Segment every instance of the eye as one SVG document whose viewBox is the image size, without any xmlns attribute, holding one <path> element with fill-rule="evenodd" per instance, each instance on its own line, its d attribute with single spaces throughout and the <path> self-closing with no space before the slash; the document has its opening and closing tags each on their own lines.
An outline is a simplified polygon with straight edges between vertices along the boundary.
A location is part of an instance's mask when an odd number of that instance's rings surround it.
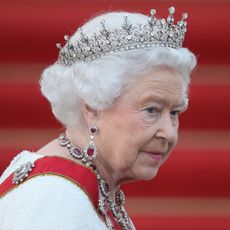
<svg viewBox="0 0 230 230">
<path fill-rule="evenodd" d="M 147 107 L 145 110 L 146 112 L 150 114 L 154 114 L 158 112 L 160 110 L 156 107 L 152 107 L 154 106 L 151 107 Z"/>
<path fill-rule="evenodd" d="M 174 110 L 170 112 L 170 115 L 173 117 L 178 117 L 181 112 L 180 110 Z"/>
</svg>

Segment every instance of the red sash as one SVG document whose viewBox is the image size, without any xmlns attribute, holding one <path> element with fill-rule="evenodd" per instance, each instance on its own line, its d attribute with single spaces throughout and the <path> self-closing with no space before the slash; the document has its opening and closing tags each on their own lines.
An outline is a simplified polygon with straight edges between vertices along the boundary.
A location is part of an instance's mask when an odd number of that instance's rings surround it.
<svg viewBox="0 0 230 230">
<path fill-rule="evenodd" d="M 85 166 L 64 158 L 55 156 L 50 157 L 46 156 L 39 159 L 34 162 L 35 166 L 29 174 L 25 181 L 31 178 L 41 175 L 55 175 L 63 177 L 73 182 L 83 189 L 90 199 L 96 210 L 98 210 L 98 199 L 99 195 L 98 190 L 98 183 L 97 178 L 94 172 L 89 168 Z M 21 184 L 17 185 L 13 184 L 12 180 L 14 176 L 13 172 L 0 186 L 0 198 L 10 191 L 12 190 Z M 120 226 L 115 220 L 110 211 L 109 215 L 114 225 L 116 230 L 120 230 Z"/>
</svg>

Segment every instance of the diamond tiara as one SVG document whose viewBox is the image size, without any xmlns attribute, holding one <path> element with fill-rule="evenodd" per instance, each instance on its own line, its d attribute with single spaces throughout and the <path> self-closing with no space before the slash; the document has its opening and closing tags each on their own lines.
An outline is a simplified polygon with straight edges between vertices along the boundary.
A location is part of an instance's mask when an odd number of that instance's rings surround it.
<svg viewBox="0 0 230 230">
<path fill-rule="evenodd" d="M 175 8 L 171 6 L 168 10 L 169 14 L 167 19 L 159 19 L 155 18 L 156 12 L 155 8 L 150 10 L 150 16 L 145 24 L 140 24 L 134 25 L 130 23 L 127 16 L 124 16 L 124 21 L 121 27 L 111 30 L 108 29 L 104 20 L 100 22 L 101 24 L 101 29 L 98 34 L 94 33 L 93 36 L 88 37 L 80 27 L 80 38 L 76 41 L 72 42 L 69 36 L 65 34 L 64 38 L 66 43 L 62 48 L 60 43 L 55 44 L 60 50 L 58 59 L 58 63 L 66 66 L 70 66 L 79 61 L 90 61 L 111 53 L 142 48 L 155 47 L 161 47 L 180 48 L 182 46 L 187 28 L 187 22 L 185 21 L 188 17 L 187 13 L 182 13 L 182 19 L 175 24 L 174 23 L 174 18 Z"/>
</svg>

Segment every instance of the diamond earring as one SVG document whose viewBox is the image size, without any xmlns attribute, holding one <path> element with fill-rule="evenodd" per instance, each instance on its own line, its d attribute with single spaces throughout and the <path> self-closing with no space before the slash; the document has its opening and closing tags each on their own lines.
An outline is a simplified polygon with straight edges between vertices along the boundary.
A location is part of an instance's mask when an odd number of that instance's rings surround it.
<svg viewBox="0 0 230 230">
<path fill-rule="evenodd" d="M 97 149 L 94 142 L 94 138 L 96 133 L 97 133 L 98 129 L 96 126 L 92 126 L 89 128 L 90 138 L 89 142 L 88 144 L 84 150 L 85 159 L 89 160 L 90 161 L 91 161 L 96 158 L 97 153 Z"/>
</svg>

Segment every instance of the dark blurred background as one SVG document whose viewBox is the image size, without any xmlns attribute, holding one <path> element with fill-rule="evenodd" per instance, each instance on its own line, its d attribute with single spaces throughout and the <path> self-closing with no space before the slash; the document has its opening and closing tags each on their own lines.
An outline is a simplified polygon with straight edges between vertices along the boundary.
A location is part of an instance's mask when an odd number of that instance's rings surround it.
<svg viewBox="0 0 230 230">
<path fill-rule="evenodd" d="M 48 102 L 41 96 L 38 83 L 42 69 L 56 61 L 58 55 L 57 42 L 64 42 L 63 36 L 66 34 L 70 35 L 89 18 L 104 11 L 123 10 L 148 14 L 151 8 L 156 8 L 158 17 L 168 17 L 168 8 L 172 5 L 176 7 L 175 21 L 180 19 L 183 12 L 187 11 L 189 15 L 188 22 L 188 30 L 184 44 L 198 56 L 198 66 L 192 77 L 192 84 L 190 92 L 190 106 L 187 112 L 181 116 L 180 142 L 170 158 L 161 169 L 157 178 L 150 182 L 138 182 L 124 186 L 127 196 L 127 206 L 138 229 L 179 230 L 191 230 L 216 229 L 221 230 L 230 229 L 230 75 L 230 1 L 225 0 L 179 0 L 175 1 L 157 0 L 48 0 L 0 0 L 0 175 L 10 162 L 13 156 L 25 149 L 34 151 L 54 138 L 63 130 L 60 124 L 53 118 Z"/>
</svg>

